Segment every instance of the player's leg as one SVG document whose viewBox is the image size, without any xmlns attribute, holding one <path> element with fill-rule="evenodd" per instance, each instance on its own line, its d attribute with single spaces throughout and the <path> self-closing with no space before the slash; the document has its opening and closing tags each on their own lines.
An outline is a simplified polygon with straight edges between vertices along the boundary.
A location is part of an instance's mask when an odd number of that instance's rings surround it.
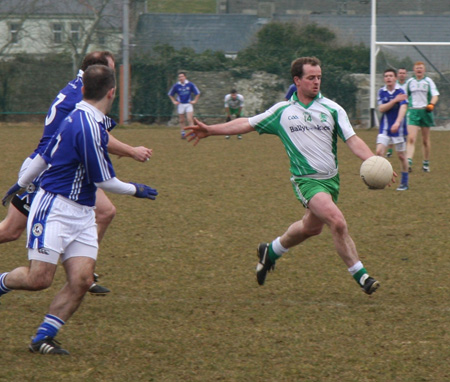
<svg viewBox="0 0 450 382">
<path fill-rule="evenodd" d="M 95 260 L 89 257 L 80 256 L 67 259 L 63 264 L 67 278 L 67 282 L 54 298 L 49 309 L 49 313 L 58 317 L 64 321 L 68 320 L 73 315 L 80 305 L 86 293 L 89 289 L 93 281 L 93 272 L 95 268 Z"/>
<path fill-rule="evenodd" d="M 183 114 L 178 114 L 179 119 L 180 131 L 181 135 L 181 139 L 185 139 L 185 133 L 184 128 L 186 125 L 186 120 L 184 112 Z"/>
<path fill-rule="evenodd" d="M 95 211 L 99 245 L 102 240 L 105 234 L 108 227 L 114 218 L 116 214 L 116 208 L 110 200 L 102 189 L 98 188 L 96 194 L 96 207 Z"/>
<path fill-rule="evenodd" d="M 115 217 L 116 213 L 116 208 L 107 196 L 104 191 L 98 188 L 96 194 L 96 207 L 95 212 L 97 227 L 98 241 L 99 245 L 103 238 L 109 225 Z M 101 285 L 97 284 L 98 280 L 98 275 L 94 272 L 94 281 L 91 285 L 89 292 L 95 295 L 104 295 L 110 292 L 109 289 Z"/>
<path fill-rule="evenodd" d="M 396 191 L 404 191 L 409 189 L 409 179 L 408 166 L 409 166 L 406 155 L 406 144 L 405 142 L 394 145 L 396 146 L 397 155 L 399 159 L 401 166 L 401 181 L 399 186 Z"/>
<path fill-rule="evenodd" d="M 430 172 L 429 161 L 430 157 L 431 147 L 430 127 L 423 127 L 421 128 L 422 138 L 423 160 L 423 165 L 422 170 L 425 172 Z"/>
<path fill-rule="evenodd" d="M 372 294 L 379 286 L 379 282 L 369 276 L 367 272 L 359 258 L 353 239 L 349 235 L 347 223 L 341 211 L 333 201 L 331 195 L 323 192 L 317 194 L 309 201 L 309 208 L 314 215 L 321 221 L 329 227 L 332 235 L 334 244 L 338 254 L 347 266 L 348 270 L 360 287 L 368 294 Z"/>
<path fill-rule="evenodd" d="M 65 355 L 70 353 L 66 350 L 61 348 L 54 340 L 59 330 L 65 323 L 75 312 L 79 307 L 93 280 L 92 276 L 95 266 L 95 259 L 89 257 L 82 256 L 67 258 L 63 263 L 66 274 L 67 281 L 63 287 L 54 298 L 44 319 L 38 328 L 36 333 L 29 347 L 30 351 L 35 353 Z M 95 253 L 95 257 L 98 249 L 81 244 L 81 245 L 88 249 L 85 253 Z"/>
<path fill-rule="evenodd" d="M 419 126 L 413 125 L 408 125 L 407 147 L 406 151 L 407 159 L 409 163 L 409 171 L 411 171 L 412 167 L 412 162 L 414 155 L 415 151 L 415 147 L 417 136 L 419 130 Z"/>
<path fill-rule="evenodd" d="M 388 133 L 381 133 L 377 135 L 376 144 L 376 155 L 384 157 L 386 152 L 386 150 L 390 142 L 390 137 L 386 134 Z"/>
<path fill-rule="evenodd" d="M 97 236 L 94 212 L 86 214 L 86 210 L 81 210 L 76 207 L 72 209 L 68 205 L 64 215 L 56 215 L 60 220 L 60 231 L 65 237 L 53 236 L 46 242 L 48 246 L 55 246 L 58 242 L 63 252 L 60 257 L 66 274 L 66 283 L 54 298 L 44 319 L 38 328 L 29 347 L 31 352 L 47 354 L 68 354 L 67 350 L 62 349 L 54 340 L 59 330 L 78 308 L 93 281 L 93 274 L 98 252 Z M 49 223 L 47 227 L 55 229 L 58 225 Z M 73 215 L 73 221 L 69 219 Z"/>
<path fill-rule="evenodd" d="M 0 243 L 4 243 L 12 241 L 17 240 L 26 229 L 27 221 L 27 216 L 21 212 L 11 203 L 8 208 L 7 216 L 5 218 L 0 224 Z"/>
<path fill-rule="evenodd" d="M 22 266 L 17 268 L 7 273 L 3 277 L 3 285 L 10 290 L 20 290 L 37 291 L 45 289 L 51 286 L 57 265 L 54 263 L 38 260 L 30 260 L 30 263 L 28 267 Z M 56 253 L 56 262 L 58 257 Z"/>
</svg>

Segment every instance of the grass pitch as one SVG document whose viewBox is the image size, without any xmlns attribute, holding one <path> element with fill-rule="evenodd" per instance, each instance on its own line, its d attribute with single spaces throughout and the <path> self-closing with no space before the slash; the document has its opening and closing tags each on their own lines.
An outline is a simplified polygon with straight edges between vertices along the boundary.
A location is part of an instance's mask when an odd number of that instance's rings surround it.
<svg viewBox="0 0 450 382">
<path fill-rule="evenodd" d="M 235 138 L 211 137 L 194 147 L 179 138 L 178 128 L 118 127 L 114 133 L 119 139 L 134 145 L 145 145 L 154 149 L 154 157 L 144 165 L 129 159 L 112 158 L 120 180 L 147 183 L 159 190 L 157 201 L 146 201 L 126 196 L 109 195 L 117 207 L 117 214 L 101 246 L 97 268 L 102 283 L 113 291 L 105 297 L 86 296 L 80 309 L 59 333 L 58 338 L 71 353 L 68 358 L 28 354 L 27 345 L 65 278 L 61 267 L 52 288 L 41 292 L 13 292 L 1 298 L 0 363 L 0 381 L 245 381 L 442 382 L 450 380 L 449 295 L 450 264 L 449 255 L 449 132 L 432 131 L 431 174 L 419 172 L 421 156 L 419 143 L 409 191 L 397 193 L 394 188 L 373 191 L 366 188 L 359 177 L 360 161 L 340 142 L 339 153 L 342 188 L 339 203 L 365 266 L 381 283 L 381 287 L 372 297 L 362 293 L 335 252 L 329 230 L 293 249 L 277 263 L 276 272 L 269 274 L 264 287 L 257 286 L 254 274 L 257 243 L 274 239 L 303 214 L 303 208 L 296 200 L 289 181 L 288 159 L 277 137 L 248 134 L 240 141 Z M 16 174 L 23 160 L 34 148 L 41 134 L 40 125 L 0 125 L 2 154 L 0 186 L 5 190 L 16 181 Z M 1 245 L 0 272 L 27 264 L 24 236 L 16 242 Z M 357 132 L 374 150 L 376 130 Z M 398 159 L 390 160 L 398 173 Z"/>
</svg>

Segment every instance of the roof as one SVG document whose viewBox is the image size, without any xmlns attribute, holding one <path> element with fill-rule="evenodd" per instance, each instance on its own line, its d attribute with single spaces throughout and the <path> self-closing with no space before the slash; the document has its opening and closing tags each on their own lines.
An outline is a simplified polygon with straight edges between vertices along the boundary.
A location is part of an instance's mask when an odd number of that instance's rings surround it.
<svg viewBox="0 0 450 382">
<path fill-rule="evenodd" d="M 44 17 L 56 17 L 77 15 L 81 17 L 93 16 L 94 12 L 100 9 L 105 0 L 15 0 L 0 0 L 0 19 L 2 18 L 15 16 L 20 17 L 25 15 L 29 15 L 34 18 Z M 102 19 L 99 25 L 103 28 L 121 28 L 122 22 L 122 7 L 123 1 L 119 0 L 108 1 L 102 13 Z"/>
<path fill-rule="evenodd" d="M 146 51 L 159 44 L 168 44 L 177 49 L 185 47 L 191 48 L 200 53 L 206 50 L 221 51 L 228 53 L 236 53 L 249 45 L 253 36 L 262 26 L 265 22 L 254 15 L 234 14 L 167 14 L 149 13 L 140 15 L 135 35 L 135 42 L 140 49 Z"/>
</svg>

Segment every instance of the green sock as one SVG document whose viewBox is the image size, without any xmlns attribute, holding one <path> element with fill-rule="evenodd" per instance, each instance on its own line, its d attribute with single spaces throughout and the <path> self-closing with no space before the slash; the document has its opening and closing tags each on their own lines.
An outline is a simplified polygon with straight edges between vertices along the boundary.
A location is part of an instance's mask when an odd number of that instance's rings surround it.
<svg viewBox="0 0 450 382">
<path fill-rule="evenodd" d="M 388 154 L 392 154 L 393 150 L 389 148 L 387 151 Z"/>
<path fill-rule="evenodd" d="M 363 268 L 358 271 L 358 272 L 353 275 L 353 277 L 357 283 L 361 286 L 364 284 L 361 284 L 361 280 L 365 281 L 366 277 L 362 277 L 365 275 L 368 275 L 368 273 L 365 268 Z"/>
<path fill-rule="evenodd" d="M 429 160 L 423 160 L 423 166 L 429 166 Z"/>
<path fill-rule="evenodd" d="M 281 257 L 281 256 L 276 254 L 273 249 L 272 243 L 270 243 L 268 252 L 269 256 L 269 258 L 273 263 L 277 262 L 275 261 Z"/>
<path fill-rule="evenodd" d="M 408 163 L 411 168 L 413 161 L 412 163 L 412 158 L 408 158 Z"/>
</svg>

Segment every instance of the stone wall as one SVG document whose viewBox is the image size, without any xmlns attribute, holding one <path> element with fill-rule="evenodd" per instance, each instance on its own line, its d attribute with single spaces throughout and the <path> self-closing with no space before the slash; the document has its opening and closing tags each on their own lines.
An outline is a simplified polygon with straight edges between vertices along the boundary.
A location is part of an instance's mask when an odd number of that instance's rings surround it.
<svg viewBox="0 0 450 382">
<path fill-rule="evenodd" d="M 224 121 L 225 117 L 224 98 L 226 94 L 230 93 L 231 89 L 235 89 L 244 96 L 244 101 L 243 116 L 252 116 L 262 112 L 275 103 L 284 99 L 284 95 L 287 88 L 290 84 L 274 75 L 261 72 L 254 72 L 247 78 L 240 78 L 228 72 L 191 72 L 187 73 L 188 79 L 194 83 L 199 89 L 201 93 L 200 99 L 194 108 L 197 117 L 210 123 Z M 177 123 L 177 118 L 175 117 L 170 120 L 171 125 Z"/>
</svg>

